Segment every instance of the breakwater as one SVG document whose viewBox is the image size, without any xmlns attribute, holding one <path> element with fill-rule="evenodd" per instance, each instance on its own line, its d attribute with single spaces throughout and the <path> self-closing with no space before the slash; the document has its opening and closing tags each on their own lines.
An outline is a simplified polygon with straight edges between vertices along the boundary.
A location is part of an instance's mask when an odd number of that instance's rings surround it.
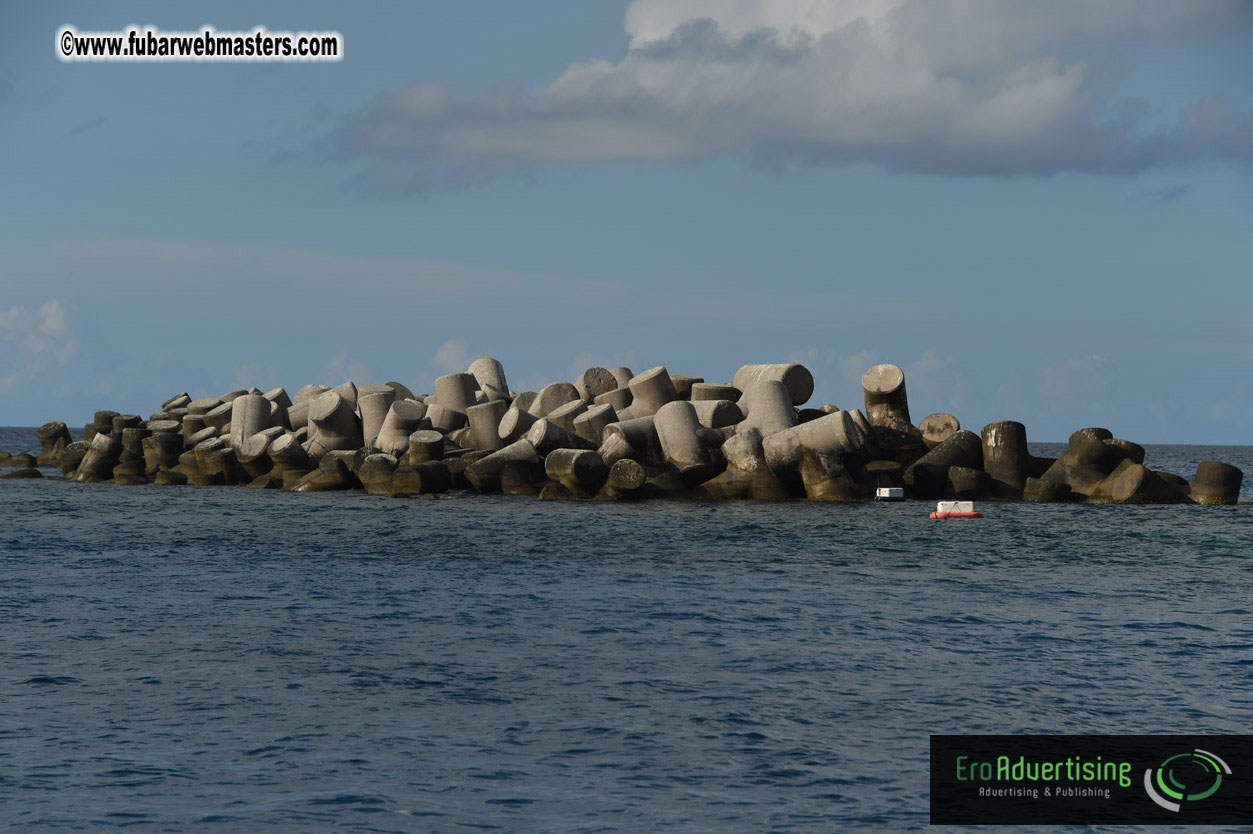
<svg viewBox="0 0 1253 834">
<path fill-rule="evenodd" d="M 1017 421 L 993 421 L 974 434 L 952 414 L 937 413 L 912 421 L 903 370 L 892 363 L 873 366 L 862 377 L 864 410 L 808 405 L 815 386 L 810 370 L 796 363 L 744 365 L 728 383 L 713 383 L 658 367 L 636 374 L 625 368 L 589 368 L 575 382 L 552 382 L 538 391 L 514 392 L 499 361 L 484 356 L 463 372 L 438 377 L 432 394 L 415 394 L 402 383 L 307 385 L 290 397 L 285 388 L 238 390 L 214 398 L 178 393 L 147 418 L 108 410 L 96 412 L 81 441 L 73 441 L 65 422 L 50 422 L 38 428 L 39 455 L 0 456 L 13 471 L 2 477 L 39 477 L 38 466 L 58 466 L 66 477 L 85 483 L 237 486 L 305 492 L 353 489 L 396 496 L 427 495 L 451 490 L 528 495 L 550 500 L 663 498 L 867 500 L 881 487 L 902 487 L 910 497 L 1136 504 L 1236 504 L 1243 476 L 1241 469 L 1218 461 L 1201 462 L 1192 480 L 1146 467 L 1144 447 L 1095 426 L 1076 430 L 1058 458 L 1031 455 L 1025 426 Z"/>
</svg>

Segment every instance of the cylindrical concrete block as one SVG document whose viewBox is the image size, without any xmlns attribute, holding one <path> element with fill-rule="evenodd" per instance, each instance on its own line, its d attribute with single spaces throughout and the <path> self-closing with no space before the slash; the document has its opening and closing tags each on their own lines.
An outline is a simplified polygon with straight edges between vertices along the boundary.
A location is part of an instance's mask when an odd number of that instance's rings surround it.
<svg viewBox="0 0 1253 834">
<path fill-rule="evenodd" d="M 637 493 L 645 486 L 647 480 L 645 471 L 639 463 L 633 460 L 624 458 L 613 463 L 609 468 L 606 483 L 597 497 L 613 500 L 617 500 L 628 497 Z"/>
<path fill-rule="evenodd" d="M 611 466 L 619 460 L 628 458 L 645 465 L 660 464 L 664 459 L 652 416 L 626 420 L 607 425 L 603 432 L 602 441 L 598 451 L 607 464 Z"/>
<path fill-rule="evenodd" d="M 700 382 L 692 385 L 690 396 L 692 402 L 726 400 L 734 402 L 738 400 L 741 392 L 734 385 Z"/>
<path fill-rule="evenodd" d="M 475 393 L 477 386 L 477 381 L 474 376 L 468 373 L 456 373 L 445 375 L 437 378 L 434 385 L 437 404 L 444 408 L 463 413 L 476 402 Z"/>
<path fill-rule="evenodd" d="M 989 497 L 991 480 L 986 472 L 981 469 L 955 466 L 950 468 L 948 475 L 949 487 L 947 493 L 957 500 L 982 500 Z"/>
<path fill-rule="evenodd" d="M 530 471 L 540 466 L 541 460 L 530 440 L 522 439 L 490 454 L 468 465 L 465 470 L 465 477 L 476 491 L 483 493 L 498 492 L 501 488 L 501 478 L 506 469 L 510 468 Z"/>
<path fill-rule="evenodd" d="M 204 415 L 204 422 L 206 426 L 211 426 L 218 429 L 220 434 L 222 429 L 230 424 L 232 420 L 233 403 L 223 403 Z"/>
<path fill-rule="evenodd" d="M 862 454 L 865 446 L 849 412 L 840 411 L 765 437 L 763 443 L 766 461 L 772 471 L 779 475 L 796 470 L 807 451 L 840 456 Z"/>
<path fill-rule="evenodd" d="M 295 470 L 306 471 L 312 469 L 317 465 L 301 444 L 297 435 L 293 434 L 286 434 L 271 441 L 267 448 L 267 454 L 276 466 L 288 470 Z"/>
<path fill-rule="evenodd" d="M 960 424 L 956 417 L 947 413 L 934 413 L 924 418 L 919 426 L 923 441 L 928 450 L 933 449 L 961 429 Z"/>
<path fill-rule="evenodd" d="M 1172 504 L 1193 503 L 1187 492 L 1162 479 L 1142 465 L 1128 459 L 1121 462 L 1093 494 L 1089 496 L 1089 500 L 1097 503 L 1134 504 Z"/>
<path fill-rule="evenodd" d="M 682 400 L 691 401 L 691 396 L 693 385 L 704 383 L 704 378 L 695 376 L 678 374 L 671 374 L 671 380 L 676 392 L 678 399 Z"/>
<path fill-rule="evenodd" d="M 598 395 L 617 389 L 619 385 L 618 381 L 609 370 L 599 367 L 591 367 L 584 371 L 575 384 L 581 399 L 590 404 Z"/>
<path fill-rule="evenodd" d="M 743 365 L 734 376 L 731 384 L 741 392 L 746 392 L 757 384 L 768 381 L 777 381 L 782 383 L 788 390 L 792 406 L 800 406 L 809 400 L 813 393 L 814 381 L 811 373 L 805 366 L 793 363 L 773 364 Z"/>
<path fill-rule="evenodd" d="M 270 472 L 276 466 L 267 451 L 273 439 L 265 434 L 258 432 L 241 441 L 240 445 L 235 448 L 235 456 L 237 461 L 247 474 L 250 480 L 254 480 Z"/>
<path fill-rule="evenodd" d="M 364 445 L 368 448 L 377 448 L 376 442 L 385 420 L 395 400 L 395 392 L 389 387 L 379 385 L 380 390 L 374 390 L 374 386 L 364 386 L 358 397 L 358 407 L 361 419 Z"/>
<path fill-rule="evenodd" d="M 392 494 L 396 496 L 431 494 L 446 492 L 452 486 L 452 475 L 447 464 L 437 459 L 398 466 L 392 474 L 391 481 Z"/>
<path fill-rule="evenodd" d="M 55 465 L 61 450 L 73 441 L 67 426 L 64 422 L 54 421 L 41 425 L 36 433 L 42 449 L 36 458 L 39 465 Z"/>
<path fill-rule="evenodd" d="M 721 449 L 727 464 L 726 470 L 700 487 L 708 497 L 724 499 L 738 499 L 773 500 L 787 497 L 787 490 L 783 482 L 769 468 L 765 459 L 762 433 L 756 428 L 750 428 L 724 441 Z"/>
<path fill-rule="evenodd" d="M 91 443 L 84 441 L 75 441 L 68 444 L 59 451 L 56 463 L 65 477 L 72 477 L 76 472 L 83 459 L 91 447 Z"/>
<path fill-rule="evenodd" d="M 792 403 L 792 396 L 785 384 L 779 380 L 767 379 L 752 384 L 741 396 L 738 407 L 746 415 L 737 427 L 737 432 L 753 428 L 759 429 L 765 438 L 798 425 L 797 415 Z"/>
<path fill-rule="evenodd" d="M 442 460 L 445 455 L 445 439 L 439 432 L 432 430 L 419 430 L 412 433 L 408 439 L 408 448 L 405 458 L 405 463 L 410 465 L 430 461 Z"/>
<path fill-rule="evenodd" d="M 623 387 L 605 392 L 596 396 L 592 402 L 596 405 L 608 405 L 614 409 L 617 414 L 621 415 L 625 410 L 629 408 L 634 397 L 628 388 Z"/>
<path fill-rule="evenodd" d="M 896 423 L 911 424 L 904 374 L 899 366 L 891 364 L 882 364 L 871 367 L 862 377 L 862 385 L 866 408 L 866 415 L 871 426 L 892 426 Z"/>
<path fill-rule="evenodd" d="M 97 482 L 107 480 L 112 477 L 112 470 L 119 462 L 122 451 L 121 441 L 112 437 L 107 433 L 97 433 L 90 446 L 78 466 L 74 479 L 80 482 Z"/>
<path fill-rule="evenodd" d="M 1031 456 L 1028 450 L 1025 425 L 1016 421 L 998 421 L 987 425 L 983 428 L 982 437 L 984 468 L 991 480 L 992 497 L 1002 499 L 1020 499 L 1031 467 Z"/>
<path fill-rule="evenodd" d="M 503 366 L 500 362 L 491 357 L 481 357 L 470 363 L 468 371 L 475 379 L 480 389 L 487 393 L 491 389 L 507 396 L 509 388 Z"/>
<path fill-rule="evenodd" d="M 175 408 L 186 407 L 192 400 L 188 393 L 184 391 L 166 400 L 162 405 L 162 410 L 167 412 Z"/>
<path fill-rule="evenodd" d="M 309 422 L 317 432 L 308 442 L 307 452 L 316 460 L 333 451 L 359 449 L 364 445 L 359 420 L 350 402 L 334 390 L 320 395 L 311 402 L 308 413 Z"/>
<path fill-rule="evenodd" d="M 663 366 L 657 366 L 639 374 L 632 378 L 627 386 L 633 397 L 630 408 L 631 418 L 651 416 L 662 406 L 679 398 L 667 369 Z"/>
<path fill-rule="evenodd" d="M 806 497 L 812 500 L 838 501 L 842 502 L 863 500 L 867 497 L 866 492 L 851 476 L 844 465 L 840 455 L 824 452 L 805 451 L 798 469 L 806 492 Z"/>
<path fill-rule="evenodd" d="M 427 406 L 414 400 L 405 399 L 393 402 L 374 441 L 375 447 L 381 452 L 398 457 L 406 453 L 409 447 L 411 434 L 431 425 L 426 418 Z"/>
<path fill-rule="evenodd" d="M 904 483 L 915 497 L 926 499 L 939 499 L 943 497 L 948 484 L 948 472 L 953 467 L 983 469 L 983 442 L 980 436 L 968 431 L 958 430 L 906 469 L 904 476 Z"/>
<path fill-rule="evenodd" d="M 582 399 L 575 399 L 551 411 L 545 418 L 570 432 L 574 432 L 574 420 L 588 409 L 587 403 Z"/>
<path fill-rule="evenodd" d="M 528 409 L 530 413 L 538 418 L 543 418 L 561 406 L 580 398 L 575 386 L 567 382 L 554 382 L 545 386 L 538 394 Z"/>
<path fill-rule="evenodd" d="M 717 429 L 737 425 L 746 418 L 738 405 L 728 400 L 692 400 L 691 404 L 695 410 L 699 423 L 706 428 Z"/>
<path fill-rule="evenodd" d="M 545 471 L 548 476 L 558 481 L 578 497 L 589 497 L 596 494 L 604 485 L 608 477 L 609 468 L 594 450 L 557 449 L 549 453 L 545 458 Z"/>
<path fill-rule="evenodd" d="M 506 412 L 502 418 L 498 427 L 498 436 L 507 444 L 512 443 L 521 438 L 526 434 L 539 418 L 523 409 L 515 402 Z"/>
<path fill-rule="evenodd" d="M 1023 496 L 1024 500 L 1042 503 L 1061 503 L 1069 501 L 1071 496 L 1069 488 L 1066 484 L 1046 481 L 1033 477 L 1028 477 L 1025 483 Z"/>
<path fill-rule="evenodd" d="M 564 429 L 547 419 L 540 419 L 528 430 L 525 436 L 537 453 L 542 456 L 547 454 L 554 450 L 563 448 L 572 449 L 587 449 L 594 448 L 591 443 Z"/>
<path fill-rule="evenodd" d="M 1242 483 L 1243 474 L 1241 469 L 1221 462 L 1209 460 L 1198 464 L 1194 480 L 1190 487 L 1190 497 L 1198 503 L 1205 505 L 1232 505 L 1237 504 Z"/>
<path fill-rule="evenodd" d="M 392 455 L 380 453 L 372 453 L 365 458 L 360 468 L 356 474 L 367 494 L 391 495 L 393 493 L 392 476 L 398 465 L 397 459 Z"/>
<path fill-rule="evenodd" d="M 434 405 L 427 405 L 426 417 L 431 423 L 433 428 L 445 433 L 449 433 L 468 426 L 468 418 L 464 411 L 457 411 L 438 404 Z"/>
<path fill-rule="evenodd" d="M 712 461 L 697 434 L 701 427 L 694 406 L 689 402 L 680 400 L 665 404 L 654 414 L 654 425 L 665 460 L 677 469 L 681 475 L 697 467 L 705 470 L 706 478 L 713 476 Z"/>
<path fill-rule="evenodd" d="M 611 423 L 617 422 L 618 418 L 612 406 L 606 404 L 594 405 L 574 419 L 574 431 L 576 435 L 598 446 L 602 441 L 604 428 Z"/>
<path fill-rule="evenodd" d="M 499 432 L 502 419 L 509 409 L 509 405 L 504 400 L 494 400 L 469 407 L 466 411 L 469 425 L 471 447 L 479 450 L 492 451 L 502 448 L 506 445 L 500 437 Z"/>
<path fill-rule="evenodd" d="M 262 431 L 271 425 L 271 402 L 261 395 L 245 394 L 234 399 L 231 404 L 232 409 L 230 443 L 237 448 L 242 445 L 244 440 Z"/>
<path fill-rule="evenodd" d="M 617 381 L 619 389 L 626 389 L 630 381 L 635 375 L 631 369 L 624 366 L 620 366 L 609 371 Z"/>
</svg>

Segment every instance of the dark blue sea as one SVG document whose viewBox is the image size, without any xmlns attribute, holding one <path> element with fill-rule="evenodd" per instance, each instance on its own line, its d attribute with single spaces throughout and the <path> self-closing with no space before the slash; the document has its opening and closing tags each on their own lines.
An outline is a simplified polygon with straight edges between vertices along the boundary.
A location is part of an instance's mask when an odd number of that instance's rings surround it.
<svg viewBox="0 0 1253 834">
<path fill-rule="evenodd" d="M 925 503 L 848 505 L 719 503 L 541 503 L 529 498 L 461 496 L 400 500 L 357 494 L 289 494 L 230 488 L 86 486 L 53 478 L 0 482 L 0 826 L 13 831 L 265 832 L 582 832 L 899 831 L 924 829 L 928 821 L 929 733 L 1248 733 L 1253 725 L 1253 508 L 985 504 L 983 521 L 929 521 Z M 1197 461 L 1212 456 L 1253 472 L 1253 447 L 1150 447 L 1148 464 L 1190 476 Z M 0 449 L 37 449 L 32 430 L 1 430 Z"/>
</svg>

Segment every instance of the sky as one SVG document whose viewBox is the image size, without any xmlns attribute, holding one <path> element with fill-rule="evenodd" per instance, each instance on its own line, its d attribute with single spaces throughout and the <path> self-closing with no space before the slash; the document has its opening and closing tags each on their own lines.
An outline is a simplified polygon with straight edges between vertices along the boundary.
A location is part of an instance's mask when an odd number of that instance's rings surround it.
<svg viewBox="0 0 1253 834">
<path fill-rule="evenodd" d="M 420 391 L 483 354 L 500 358 L 516 391 L 578 376 L 588 365 L 654 367 L 726 382 L 743 363 L 802 361 L 816 377 L 814 402 L 861 408 L 860 374 L 879 361 L 904 367 L 913 419 L 948 410 L 975 432 L 991 420 L 1020 419 L 1032 440 L 1057 441 L 1090 424 L 1142 443 L 1253 444 L 1253 4 L 1215 0 L 832 0 L 641 0 L 593 3 L 464 1 L 457 3 L 3 3 L 0 12 L 0 425 L 85 424 L 97 408 L 148 415 L 173 394 L 216 395 L 238 388 L 401 381 Z M 149 24 L 165 29 L 338 30 L 344 37 L 344 59 L 334 63 L 61 63 L 54 50 L 57 29 L 116 30 Z"/>
</svg>

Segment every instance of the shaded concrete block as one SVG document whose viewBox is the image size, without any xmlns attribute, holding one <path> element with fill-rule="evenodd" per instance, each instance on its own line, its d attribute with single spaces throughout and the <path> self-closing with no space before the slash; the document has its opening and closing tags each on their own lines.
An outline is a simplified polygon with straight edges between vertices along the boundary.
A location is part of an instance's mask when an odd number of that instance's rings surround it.
<svg viewBox="0 0 1253 834">
<path fill-rule="evenodd" d="M 933 413 L 924 418 L 918 427 L 922 436 L 923 441 L 928 450 L 933 449 L 941 443 L 948 439 L 961 429 L 960 423 L 956 417 L 947 413 Z"/>
<path fill-rule="evenodd" d="M 993 498 L 1016 500 L 1021 498 L 1031 466 L 1031 456 L 1028 450 L 1025 425 L 1016 421 L 998 421 L 987 425 L 983 428 L 982 439 L 984 470 L 989 474 Z"/>
<path fill-rule="evenodd" d="M 1238 501 L 1243 475 L 1242 470 L 1234 466 L 1220 462 L 1210 460 L 1199 463 L 1194 480 L 1189 489 L 1191 499 L 1197 503 L 1207 505 L 1235 505 Z"/>
<path fill-rule="evenodd" d="M 740 366 L 734 376 L 731 384 L 741 392 L 746 392 L 751 388 L 763 382 L 774 381 L 782 383 L 789 393 L 792 406 L 800 406 L 809 400 L 813 393 L 814 385 L 812 374 L 805 366 L 794 363 L 781 363 L 779 364 L 761 364 Z"/>
<path fill-rule="evenodd" d="M 581 399 L 590 403 L 599 395 L 619 388 L 619 382 L 609 370 L 599 367 L 591 367 L 584 371 L 575 384 L 577 390 Z"/>
</svg>

